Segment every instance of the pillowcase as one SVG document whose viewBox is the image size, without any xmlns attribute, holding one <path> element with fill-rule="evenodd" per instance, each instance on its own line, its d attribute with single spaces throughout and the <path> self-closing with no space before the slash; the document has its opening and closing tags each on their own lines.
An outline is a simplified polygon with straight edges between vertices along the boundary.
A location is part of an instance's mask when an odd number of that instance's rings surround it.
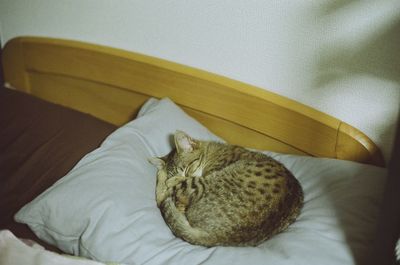
<svg viewBox="0 0 400 265">
<path fill-rule="evenodd" d="M 171 136 L 179 128 L 195 138 L 206 140 L 220 140 L 199 123 L 185 113 L 169 99 L 157 100 L 151 99 L 143 106 L 137 118 L 117 130 L 108 137 L 98 149 L 88 154 L 64 177 L 49 189 L 19 211 L 15 217 L 17 221 L 25 223 L 42 239 L 56 245 L 65 252 L 95 259 L 101 261 L 116 261 L 131 264 L 310 264 L 352 264 L 367 256 L 374 234 L 377 214 L 385 180 L 385 169 L 346 161 L 271 153 L 267 153 L 284 164 L 299 180 L 305 192 L 305 204 L 299 217 L 288 229 L 256 247 L 216 247 L 208 248 L 192 245 L 174 236 L 165 223 L 155 202 L 156 168 L 147 161 L 149 157 L 166 155 L 172 148 Z"/>
<path fill-rule="evenodd" d="M 93 261 L 82 258 L 78 258 L 71 256 L 63 255 L 59 255 L 52 252 L 46 250 L 39 244 L 34 241 L 28 241 L 24 239 L 22 240 L 16 237 L 13 233 L 8 230 L 0 230 L 0 264 L 7 264 L 42 265 L 106 265 L 106 264 Z"/>
<path fill-rule="evenodd" d="M 89 115 L 52 103 L 43 100 L 23 92 L 6 88 L 0 84 L 0 218 L 0 229 L 9 229 L 18 237 L 39 241 L 33 232 L 25 225 L 15 222 L 13 217 L 22 206 L 31 201 L 70 171 L 83 156 L 101 145 L 104 139 L 118 127 Z M 50 245 L 45 245 L 47 249 L 58 250 Z"/>
</svg>

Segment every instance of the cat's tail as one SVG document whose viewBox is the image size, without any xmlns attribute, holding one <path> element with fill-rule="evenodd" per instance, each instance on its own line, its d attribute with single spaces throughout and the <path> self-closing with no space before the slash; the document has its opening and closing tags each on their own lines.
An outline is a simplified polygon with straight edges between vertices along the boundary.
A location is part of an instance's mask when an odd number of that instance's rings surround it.
<svg viewBox="0 0 400 265">
<path fill-rule="evenodd" d="M 170 196 L 161 203 L 160 208 L 164 218 L 166 222 L 172 231 L 175 235 L 192 244 L 206 246 L 208 247 L 218 245 L 217 238 L 214 236 L 209 234 L 208 232 L 198 228 L 192 227 L 188 221 L 186 215 L 178 210 L 174 202 Z"/>
</svg>

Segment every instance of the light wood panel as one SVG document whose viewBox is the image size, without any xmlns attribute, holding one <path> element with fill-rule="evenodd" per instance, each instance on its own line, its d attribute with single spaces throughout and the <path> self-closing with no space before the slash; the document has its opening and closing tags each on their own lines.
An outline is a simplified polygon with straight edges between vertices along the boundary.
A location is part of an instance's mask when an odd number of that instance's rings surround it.
<svg viewBox="0 0 400 265">
<path fill-rule="evenodd" d="M 6 81 L 22 90 L 48 100 L 85 112 L 118 125 L 122 124 L 131 119 L 146 99 L 150 97 L 169 97 L 214 132 L 232 143 L 260 149 L 267 149 L 279 152 L 346 159 L 379 165 L 383 165 L 382 155 L 374 143 L 366 136 L 354 128 L 335 118 L 294 101 L 259 88 L 200 70 L 151 57 L 107 47 L 72 41 L 55 39 L 22 37 L 10 41 L 5 47 L 3 60 Z"/>
</svg>

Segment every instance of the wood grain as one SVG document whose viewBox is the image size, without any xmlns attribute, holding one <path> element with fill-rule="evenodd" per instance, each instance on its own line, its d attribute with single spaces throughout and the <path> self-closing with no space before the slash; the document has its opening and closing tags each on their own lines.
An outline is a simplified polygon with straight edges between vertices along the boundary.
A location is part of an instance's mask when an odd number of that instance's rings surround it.
<svg viewBox="0 0 400 265">
<path fill-rule="evenodd" d="M 132 119 L 139 108 L 150 97 L 169 97 L 216 134 L 232 143 L 259 149 L 266 149 L 279 152 L 345 159 L 383 166 L 383 159 L 378 147 L 366 136 L 358 130 L 333 117 L 297 102 L 260 88 L 200 70 L 156 58 L 112 48 L 73 41 L 43 38 L 22 37 L 11 40 L 5 47 L 3 59 L 6 81 L 22 90 L 47 100 L 89 113 L 104 120 L 120 125 Z"/>
</svg>

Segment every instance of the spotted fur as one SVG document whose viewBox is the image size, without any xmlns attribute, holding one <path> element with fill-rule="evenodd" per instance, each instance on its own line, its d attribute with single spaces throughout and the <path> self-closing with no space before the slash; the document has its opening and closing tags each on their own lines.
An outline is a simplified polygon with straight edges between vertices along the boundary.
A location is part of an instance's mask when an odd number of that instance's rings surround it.
<svg viewBox="0 0 400 265">
<path fill-rule="evenodd" d="M 155 158 L 150 161 L 158 167 L 156 194 L 157 203 L 166 222 L 174 234 L 190 243 L 205 246 L 247 246 L 256 245 L 288 227 L 299 215 L 303 202 L 303 194 L 301 186 L 293 175 L 280 163 L 270 157 L 258 152 L 253 152 L 241 147 L 221 143 L 195 140 L 183 132 L 177 131 L 174 136 L 176 148 L 163 158 Z"/>
</svg>

